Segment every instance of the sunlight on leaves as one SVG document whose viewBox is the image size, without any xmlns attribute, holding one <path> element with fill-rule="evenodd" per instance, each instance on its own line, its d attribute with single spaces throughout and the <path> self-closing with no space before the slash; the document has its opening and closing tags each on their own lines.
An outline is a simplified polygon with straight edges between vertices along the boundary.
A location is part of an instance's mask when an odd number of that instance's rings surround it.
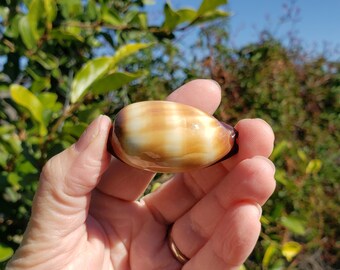
<svg viewBox="0 0 340 270">
<path fill-rule="evenodd" d="M 283 244 L 281 252 L 282 252 L 282 254 L 289 262 L 301 251 L 302 247 L 299 243 L 292 241 L 291 241 Z"/>
<path fill-rule="evenodd" d="M 112 57 L 100 57 L 87 62 L 75 76 L 71 88 L 70 99 L 71 97 L 71 103 L 79 102 L 81 98 L 85 96 L 90 86 L 97 80 L 103 77 L 109 70 L 111 66 L 112 62 Z"/>
<path fill-rule="evenodd" d="M 108 92 L 116 90 L 129 83 L 140 77 L 144 74 L 143 72 L 137 73 L 131 74 L 133 73 L 123 72 L 116 72 L 111 74 L 110 74 L 101 79 L 96 81 L 93 85 L 92 88 L 92 92 L 96 94 L 104 94 Z"/>
<path fill-rule="evenodd" d="M 140 43 L 136 43 L 123 46 L 117 50 L 114 56 L 110 57 L 106 56 L 97 58 L 87 62 L 75 76 L 71 87 L 71 91 L 70 95 L 71 103 L 75 103 L 80 101 L 89 91 L 91 86 L 96 82 L 106 76 L 111 72 L 116 69 L 116 65 L 121 61 L 127 57 L 137 52 L 142 49 L 149 47 L 152 44 Z"/>
<path fill-rule="evenodd" d="M 227 0 L 204 0 L 201 4 L 197 12 L 199 16 L 205 13 L 213 10 L 222 5 L 223 5 L 227 4 Z"/>
<path fill-rule="evenodd" d="M 9 259 L 13 254 L 14 253 L 12 248 L 4 246 L 0 244 L 0 262 L 3 262 Z"/>
<path fill-rule="evenodd" d="M 300 235 L 304 235 L 306 232 L 304 221 L 296 217 L 290 216 L 283 216 L 281 219 L 281 223 L 290 231 L 296 234 Z"/>
<path fill-rule="evenodd" d="M 315 159 L 311 160 L 308 164 L 306 168 L 306 174 L 317 174 L 320 170 L 322 166 L 322 161 L 318 159 Z"/>
<path fill-rule="evenodd" d="M 135 43 L 131 44 L 128 44 L 119 48 L 116 52 L 114 56 L 113 55 L 113 60 L 112 65 L 114 66 L 127 57 L 141 50 L 151 46 L 153 44 L 149 43 Z"/>
<path fill-rule="evenodd" d="M 273 256 L 277 251 L 277 245 L 273 243 L 271 243 L 267 248 L 264 254 L 264 256 L 262 262 L 262 267 L 265 269 L 267 269 L 270 263 L 271 259 Z"/>
<path fill-rule="evenodd" d="M 31 92 L 26 88 L 22 86 L 14 84 L 10 86 L 10 93 L 13 100 L 18 104 L 26 108 L 37 122 L 39 122 L 40 126 L 40 135 L 42 135 L 43 136 L 47 134 L 47 130 L 43 119 L 43 106 L 39 99 Z"/>
</svg>

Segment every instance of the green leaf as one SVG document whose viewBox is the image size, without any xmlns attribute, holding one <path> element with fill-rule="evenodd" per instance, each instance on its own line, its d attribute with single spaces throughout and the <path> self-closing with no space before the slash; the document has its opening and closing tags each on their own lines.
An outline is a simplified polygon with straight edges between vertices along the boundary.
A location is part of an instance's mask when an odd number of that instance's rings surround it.
<svg viewBox="0 0 340 270">
<path fill-rule="evenodd" d="M 0 84 L 0 92 L 4 91 L 2 92 L 8 92 L 8 86 L 4 84 Z M 0 76 L 0 82 L 2 78 L 1 77 L 1 73 Z"/>
<path fill-rule="evenodd" d="M 15 131 L 15 126 L 10 124 L 5 124 L 7 125 L 1 125 L 0 128 L 0 136 L 9 134 Z"/>
<path fill-rule="evenodd" d="M 84 106 L 79 108 L 77 115 L 79 119 L 79 121 L 85 123 L 89 123 L 91 122 L 97 117 L 101 114 L 102 114 L 105 109 L 105 107 L 111 105 L 106 103 L 109 101 L 103 101 L 105 102 L 101 102 L 89 105 Z"/>
<path fill-rule="evenodd" d="M 201 15 L 196 19 L 194 24 L 196 24 L 205 22 L 214 20 L 220 18 L 228 17 L 229 15 L 229 13 L 221 10 L 213 10 L 215 11 L 210 11 L 205 13 Z"/>
<path fill-rule="evenodd" d="M 203 0 L 203 1 L 200 6 L 197 12 L 198 16 L 200 16 L 205 13 L 215 10 L 219 6 L 227 4 L 227 0 Z"/>
<path fill-rule="evenodd" d="M 139 12 L 133 11 L 135 12 L 130 12 L 129 15 L 124 18 L 124 21 L 127 25 L 145 30 L 148 28 L 148 18 L 146 13 L 144 12 Z"/>
<path fill-rule="evenodd" d="M 132 74 L 133 73 L 123 72 L 115 72 L 95 82 L 91 88 L 93 89 L 93 93 L 98 94 L 102 94 L 119 89 L 120 88 L 124 85 L 140 77 L 144 74 L 143 72 Z"/>
<path fill-rule="evenodd" d="M 141 28 L 141 29 L 146 30 L 148 26 L 148 18 L 146 13 L 139 12 L 138 16 L 139 24 Z"/>
<path fill-rule="evenodd" d="M 8 174 L 7 181 L 13 188 L 15 191 L 19 190 L 19 189 L 21 186 L 19 182 L 20 182 L 21 178 L 17 173 L 13 172 L 12 172 Z"/>
<path fill-rule="evenodd" d="M 30 50 L 36 47 L 36 40 L 35 40 L 33 32 L 30 26 L 28 16 L 26 15 L 27 16 L 23 16 L 19 21 L 19 31 L 24 44 L 25 44 L 26 48 Z"/>
<path fill-rule="evenodd" d="M 263 215 L 260 217 L 260 220 L 261 224 L 267 225 L 270 224 L 270 220 L 266 217 Z"/>
<path fill-rule="evenodd" d="M 123 20 L 126 26 L 127 25 L 131 25 L 133 22 L 137 17 L 140 12 L 137 10 L 132 9 L 132 10 L 129 11 L 124 14 Z"/>
<path fill-rule="evenodd" d="M 305 172 L 306 170 L 306 174 L 317 174 L 321 169 L 322 165 L 322 161 L 318 159 L 314 159 L 312 160 L 308 163 Z"/>
<path fill-rule="evenodd" d="M 5 246 L 1 244 L 0 245 L 0 262 L 3 262 L 7 260 L 12 257 L 12 256 L 14 252 L 12 248 Z"/>
<path fill-rule="evenodd" d="M 275 173 L 275 180 L 279 183 L 280 183 L 285 186 L 292 185 L 294 185 L 294 182 L 289 181 L 288 179 L 286 170 L 278 169 L 277 169 Z"/>
<path fill-rule="evenodd" d="M 299 218 L 291 216 L 283 216 L 281 219 L 281 223 L 290 231 L 298 235 L 304 235 L 306 232 L 305 225 L 303 220 Z"/>
<path fill-rule="evenodd" d="M 83 7 L 81 1 L 82 0 L 58 0 L 57 2 L 58 4 L 61 8 L 61 12 L 64 18 L 68 20 L 71 18 L 75 18 L 83 14 Z"/>
<path fill-rule="evenodd" d="M 281 250 L 282 254 L 289 262 L 301 251 L 302 247 L 299 243 L 292 241 L 284 243 Z"/>
<path fill-rule="evenodd" d="M 146 48 L 152 45 L 151 43 L 134 43 L 132 44 L 128 44 L 119 48 L 116 52 L 114 56 L 113 55 L 113 60 L 112 65 L 114 66 L 127 57 L 137 52 L 142 49 Z"/>
<path fill-rule="evenodd" d="M 5 150 L 1 144 L 0 142 L 0 166 L 2 167 L 6 167 L 8 159 L 9 159 L 9 155 L 7 151 L 5 151 Z"/>
<path fill-rule="evenodd" d="M 64 123 L 63 129 L 63 133 L 68 134 L 76 138 L 79 138 L 84 131 L 88 125 L 88 124 L 83 123 L 75 124 L 72 122 L 68 121 Z"/>
<path fill-rule="evenodd" d="M 185 8 L 183 9 L 177 10 L 177 13 L 179 16 L 180 17 L 178 23 L 179 24 L 186 22 L 190 23 L 197 18 L 197 11 L 193 9 Z"/>
<path fill-rule="evenodd" d="M 89 87 L 97 80 L 103 77 L 108 72 L 112 65 L 113 57 L 101 57 L 87 62 L 76 75 L 72 83 L 70 97 L 72 103 L 78 102 L 83 97 L 87 94 Z"/>
<path fill-rule="evenodd" d="M 263 269 L 267 269 L 273 256 L 277 251 L 278 250 L 277 247 L 276 243 L 271 243 L 266 249 L 266 250 L 263 257 L 262 263 L 262 267 Z"/>
<path fill-rule="evenodd" d="M 51 87 L 51 83 L 50 78 L 46 77 L 40 77 L 42 78 L 38 80 L 34 80 L 31 87 L 32 93 L 33 91 L 35 93 L 40 92 L 45 89 L 49 89 Z"/>
<path fill-rule="evenodd" d="M 152 184 L 150 192 L 151 193 L 157 190 L 162 184 L 158 182 L 154 182 L 156 183 Z"/>
<path fill-rule="evenodd" d="M 18 15 L 15 15 L 13 19 L 12 19 L 10 24 L 6 28 L 4 35 L 11 38 L 18 38 L 18 37 L 20 33 L 20 21 L 23 16 L 20 14 L 16 14 Z"/>
<path fill-rule="evenodd" d="M 59 96 L 55 93 L 47 92 L 43 92 L 45 93 L 41 93 L 38 97 L 42 104 L 45 110 L 46 109 L 54 110 L 56 108 L 54 108 L 56 104 L 58 97 Z M 59 106 L 58 104 L 58 108 L 59 110 Z"/>
<path fill-rule="evenodd" d="M 31 56 L 30 59 L 36 61 L 45 68 L 45 69 L 50 70 L 56 69 L 59 65 L 59 62 L 57 57 L 53 55 L 46 53 L 41 50 L 39 50 L 37 54 Z"/>
<path fill-rule="evenodd" d="M 35 167 L 34 166 L 29 160 L 26 160 L 16 165 L 16 171 L 20 172 L 21 175 L 33 174 L 37 174 L 39 172 L 37 168 Z M 20 180 L 22 179 L 17 179 Z"/>
<path fill-rule="evenodd" d="M 74 27 L 68 26 L 70 27 L 66 27 L 54 29 L 50 32 L 50 37 L 59 41 L 60 43 L 61 44 L 65 46 L 65 40 L 76 40 L 83 43 L 84 39 L 81 35 L 81 32 L 79 27 Z"/>
<path fill-rule="evenodd" d="M 180 15 L 177 14 L 171 7 L 169 3 L 164 4 L 164 8 L 165 20 L 163 25 L 162 28 L 165 29 L 170 32 L 176 27 L 180 20 Z"/>
<path fill-rule="evenodd" d="M 103 44 L 97 39 L 93 36 L 91 36 L 87 38 L 87 44 L 93 48 L 97 48 L 102 46 Z"/>
<path fill-rule="evenodd" d="M 56 5 L 54 0 L 31 0 L 29 6 L 27 15 L 20 19 L 19 26 L 19 30 L 22 38 L 25 45 L 28 49 L 32 49 L 36 47 L 36 44 L 43 34 L 45 30 L 42 26 L 41 21 L 45 18 L 45 24 L 48 29 L 52 29 L 52 22 L 56 16 Z"/>
<path fill-rule="evenodd" d="M 9 13 L 10 13 L 10 9 L 8 7 L 0 6 L 0 17 L 2 21 L 3 23 L 3 21 L 7 21 Z"/>
<path fill-rule="evenodd" d="M 126 24 L 120 17 L 118 13 L 111 9 L 107 9 L 105 6 L 102 10 L 102 18 L 103 22 L 104 22 L 113 26 L 121 27 L 126 25 Z"/>
<path fill-rule="evenodd" d="M 32 84 L 31 88 L 30 88 L 33 93 L 36 93 L 40 92 L 45 89 L 49 89 L 51 86 L 51 84 L 50 77 L 43 77 L 36 73 L 36 71 L 28 67 L 27 66 L 26 71 L 30 76 L 31 76 L 33 81 Z"/>
<path fill-rule="evenodd" d="M 118 49 L 113 57 L 103 57 L 97 58 L 86 63 L 78 73 L 76 74 L 71 87 L 71 94 L 70 92 L 71 99 L 71 103 L 79 102 L 88 92 L 93 83 L 102 78 L 111 71 L 116 69 L 116 65 L 121 61 L 132 54 L 137 52 L 142 49 L 151 45 L 149 44 L 143 43 L 127 44 Z"/>
<path fill-rule="evenodd" d="M 289 143 L 286 141 L 284 140 L 280 142 L 276 144 L 276 145 L 270 157 L 272 159 L 270 160 L 275 160 L 281 156 L 287 149 L 289 147 Z"/>
<path fill-rule="evenodd" d="M 307 160 L 307 156 L 306 153 L 302 150 L 298 149 L 297 152 L 299 158 L 304 162 L 308 161 Z"/>
<path fill-rule="evenodd" d="M 94 0 L 89 0 L 88 3 L 86 10 L 86 17 L 88 17 L 88 19 L 92 21 L 97 19 L 100 14 L 99 15 L 98 9 L 96 5 L 96 1 Z"/>
<path fill-rule="evenodd" d="M 40 38 L 44 31 L 43 29 L 38 29 L 39 22 L 42 17 L 45 13 L 44 7 L 44 3 L 40 0 L 32 0 L 30 3 L 29 7 L 29 11 L 27 15 L 29 26 L 31 30 L 34 40 L 37 42 Z"/>
<path fill-rule="evenodd" d="M 146 5 L 154 5 L 155 4 L 155 0 L 142 0 L 143 4 Z"/>
<path fill-rule="evenodd" d="M 3 144 L 3 145 L 7 150 L 9 152 L 13 154 L 17 154 L 21 153 L 22 150 L 21 141 L 16 133 L 12 132 L 11 133 L 3 134 L 1 135 L 0 140 Z"/>
<path fill-rule="evenodd" d="M 272 264 L 270 268 L 270 270 L 284 270 L 288 269 L 286 267 L 286 263 L 284 259 L 280 258 L 278 259 L 276 259 Z"/>
<path fill-rule="evenodd" d="M 57 13 L 57 9 L 56 2 L 55 0 L 43 0 L 45 14 L 44 14 L 46 17 L 46 25 L 47 29 L 51 29 L 52 27 L 52 23 L 56 17 Z"/>
<path fill-rule="evenodd" d="M 59 102 L 57 102 L 57 98 L 58 98 L 57 94 L 48 92 L 40 93 L 38 97 L 41 102 L 43 106 L 43 114 L 44 122 L 47 127 L 50 122 L 54 112 L 60 112 L 62 108 L 62 104 Z"/>
<path fill-rule="evenodd" d="M 6 201 L 15 203 L 16 202 L 21 198 L 21 194 L 17 192 L 17 191 L 12 188 L 8 187 L 5 188 L 5 194 L 4 192 L 3 197 Z"/>
<path fill-rule="evenodd" d="M 24 87 L 19 85 L 14 84 L 10 86 L 10 93 L 13 100 L 18 104 L 26 108 L 37 122 L 40 124 L 40 135 L 44 136 L 45 135 L 47 134 L 47 130 L 43 119 L 43 106 L 40 101 L 34 94 Z"/>
</svg>

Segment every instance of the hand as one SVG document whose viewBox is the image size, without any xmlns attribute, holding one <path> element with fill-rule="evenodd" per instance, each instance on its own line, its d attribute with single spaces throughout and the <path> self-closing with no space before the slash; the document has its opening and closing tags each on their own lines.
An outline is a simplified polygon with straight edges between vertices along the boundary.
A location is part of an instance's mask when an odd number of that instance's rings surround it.
<svg viewBox="0 0 340 270">
<path fill-rule="evenodd" d="M 272 150 L 274 137 L 271 128 L 261 119 L 242 119 L 237 125 L 239 150 L 238 154 L 227 160 L 210 167 L 187 173 L 176 174 L 173 178 L 154 192 L 138 200 L 153 177 L 153 173 L 132 168 L 111 157 L 105 149 L 112 120 L 105 116 L 99 116 L 87 129 L 77 143 L 48 161 L 43 170 L 33 205 L 31 218 L 21 245 L 8 265 L 8 269 L 115 269 L 119 270 L 132 269 L 142 270 L 165 269 L 203 270 L 238 269 L 253 249 L 259 235 L 261 208 L 275 188 L 274 173 L 274 166 L 267 158 Z M 209 113 L 214 113 L 220 102 L 220 88 L 210 80 L 195 80 L 181 87 L 169 96 L 168 100 L 189 104 Z M 167 233 L 173 223 L 172 238 L 179 250 L 190 260 L 182 266 L 173 256 L 168 246 Z"/>
</svg>

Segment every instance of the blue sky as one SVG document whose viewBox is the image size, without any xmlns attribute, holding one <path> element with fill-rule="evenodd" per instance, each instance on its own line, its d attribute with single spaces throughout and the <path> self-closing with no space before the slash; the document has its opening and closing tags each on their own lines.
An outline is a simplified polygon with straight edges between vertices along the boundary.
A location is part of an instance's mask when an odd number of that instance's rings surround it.
<svg viewBox="0 0 340 270">
<path fill-rule="evenodd" d="M 227 9 L 232 15 L 229 24 L 230 42 L 232 47 L 238 47 L 258 39 L 258 34 L 261 30 L 266 29 L 276 33 L 277 37 L 286 42 L 288 39 L 288 33 L 293 31 L 300 40 L 307 51 L 318 52 L 326 51 L 331 58 L 340 58 L 340 0 L 326 0 L 324 1 L 310 0 L 230 0 L 228 5 L 223 9 Z M 279 24 L 279 20 L 285 14 L 284 3 L 290 6 L 294 2 L 294 12 L 299 11 L 295 17 L 299 20 L 293 23 Z M 175 9 L 183 7 L 190 7 L 197 8 L 201 1 L 199 0 L 190 0 L 186 1 L 176 0 L 169 1 Z M 163 0 L 157 0 L 155 5 L 148 7 L 148 10 L 156 12 L 161 10 L 165 1 Z"/>
</svg>

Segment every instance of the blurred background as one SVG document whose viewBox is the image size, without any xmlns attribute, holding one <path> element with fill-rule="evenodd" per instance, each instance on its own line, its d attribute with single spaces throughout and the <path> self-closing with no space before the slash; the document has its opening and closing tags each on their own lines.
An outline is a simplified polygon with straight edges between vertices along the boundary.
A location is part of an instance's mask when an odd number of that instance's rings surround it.
<svg viewBox="0 0 340 270">
<path fill-rule="evenodd" d="M 261 117 L 271 124 L 276 134 L 275 148 L 271 158 L 276 165 L 277 190 L 263 209 L 262 232 L 256 248 L 244 265 L 242 269 L 340 269 L 340 192 L 339 183 L 340 175 L 339 134 L 340 122 L 340 32 L 339 1 L 279 1 L 221 0 L 185 1 L 115 0 L 1 0 L 0 5 L 0 268 L 2 269 L 20 243 L 29 218 L 32 201 L 42 166 L 52 156 L 74 143 L 89 123 L 98 115 L 104 113 L 113 118 L 119 109 L 130 103 L 143 100 L 163 99 L 180 85 L 196 78 L 215 79 L 222 86 L 222 102 L 216 114 L 217 118 L 234 126 L 239 119 Z M 159 175 L 151 185 L 148 193 L 165 178 Z"/>
</svg>

